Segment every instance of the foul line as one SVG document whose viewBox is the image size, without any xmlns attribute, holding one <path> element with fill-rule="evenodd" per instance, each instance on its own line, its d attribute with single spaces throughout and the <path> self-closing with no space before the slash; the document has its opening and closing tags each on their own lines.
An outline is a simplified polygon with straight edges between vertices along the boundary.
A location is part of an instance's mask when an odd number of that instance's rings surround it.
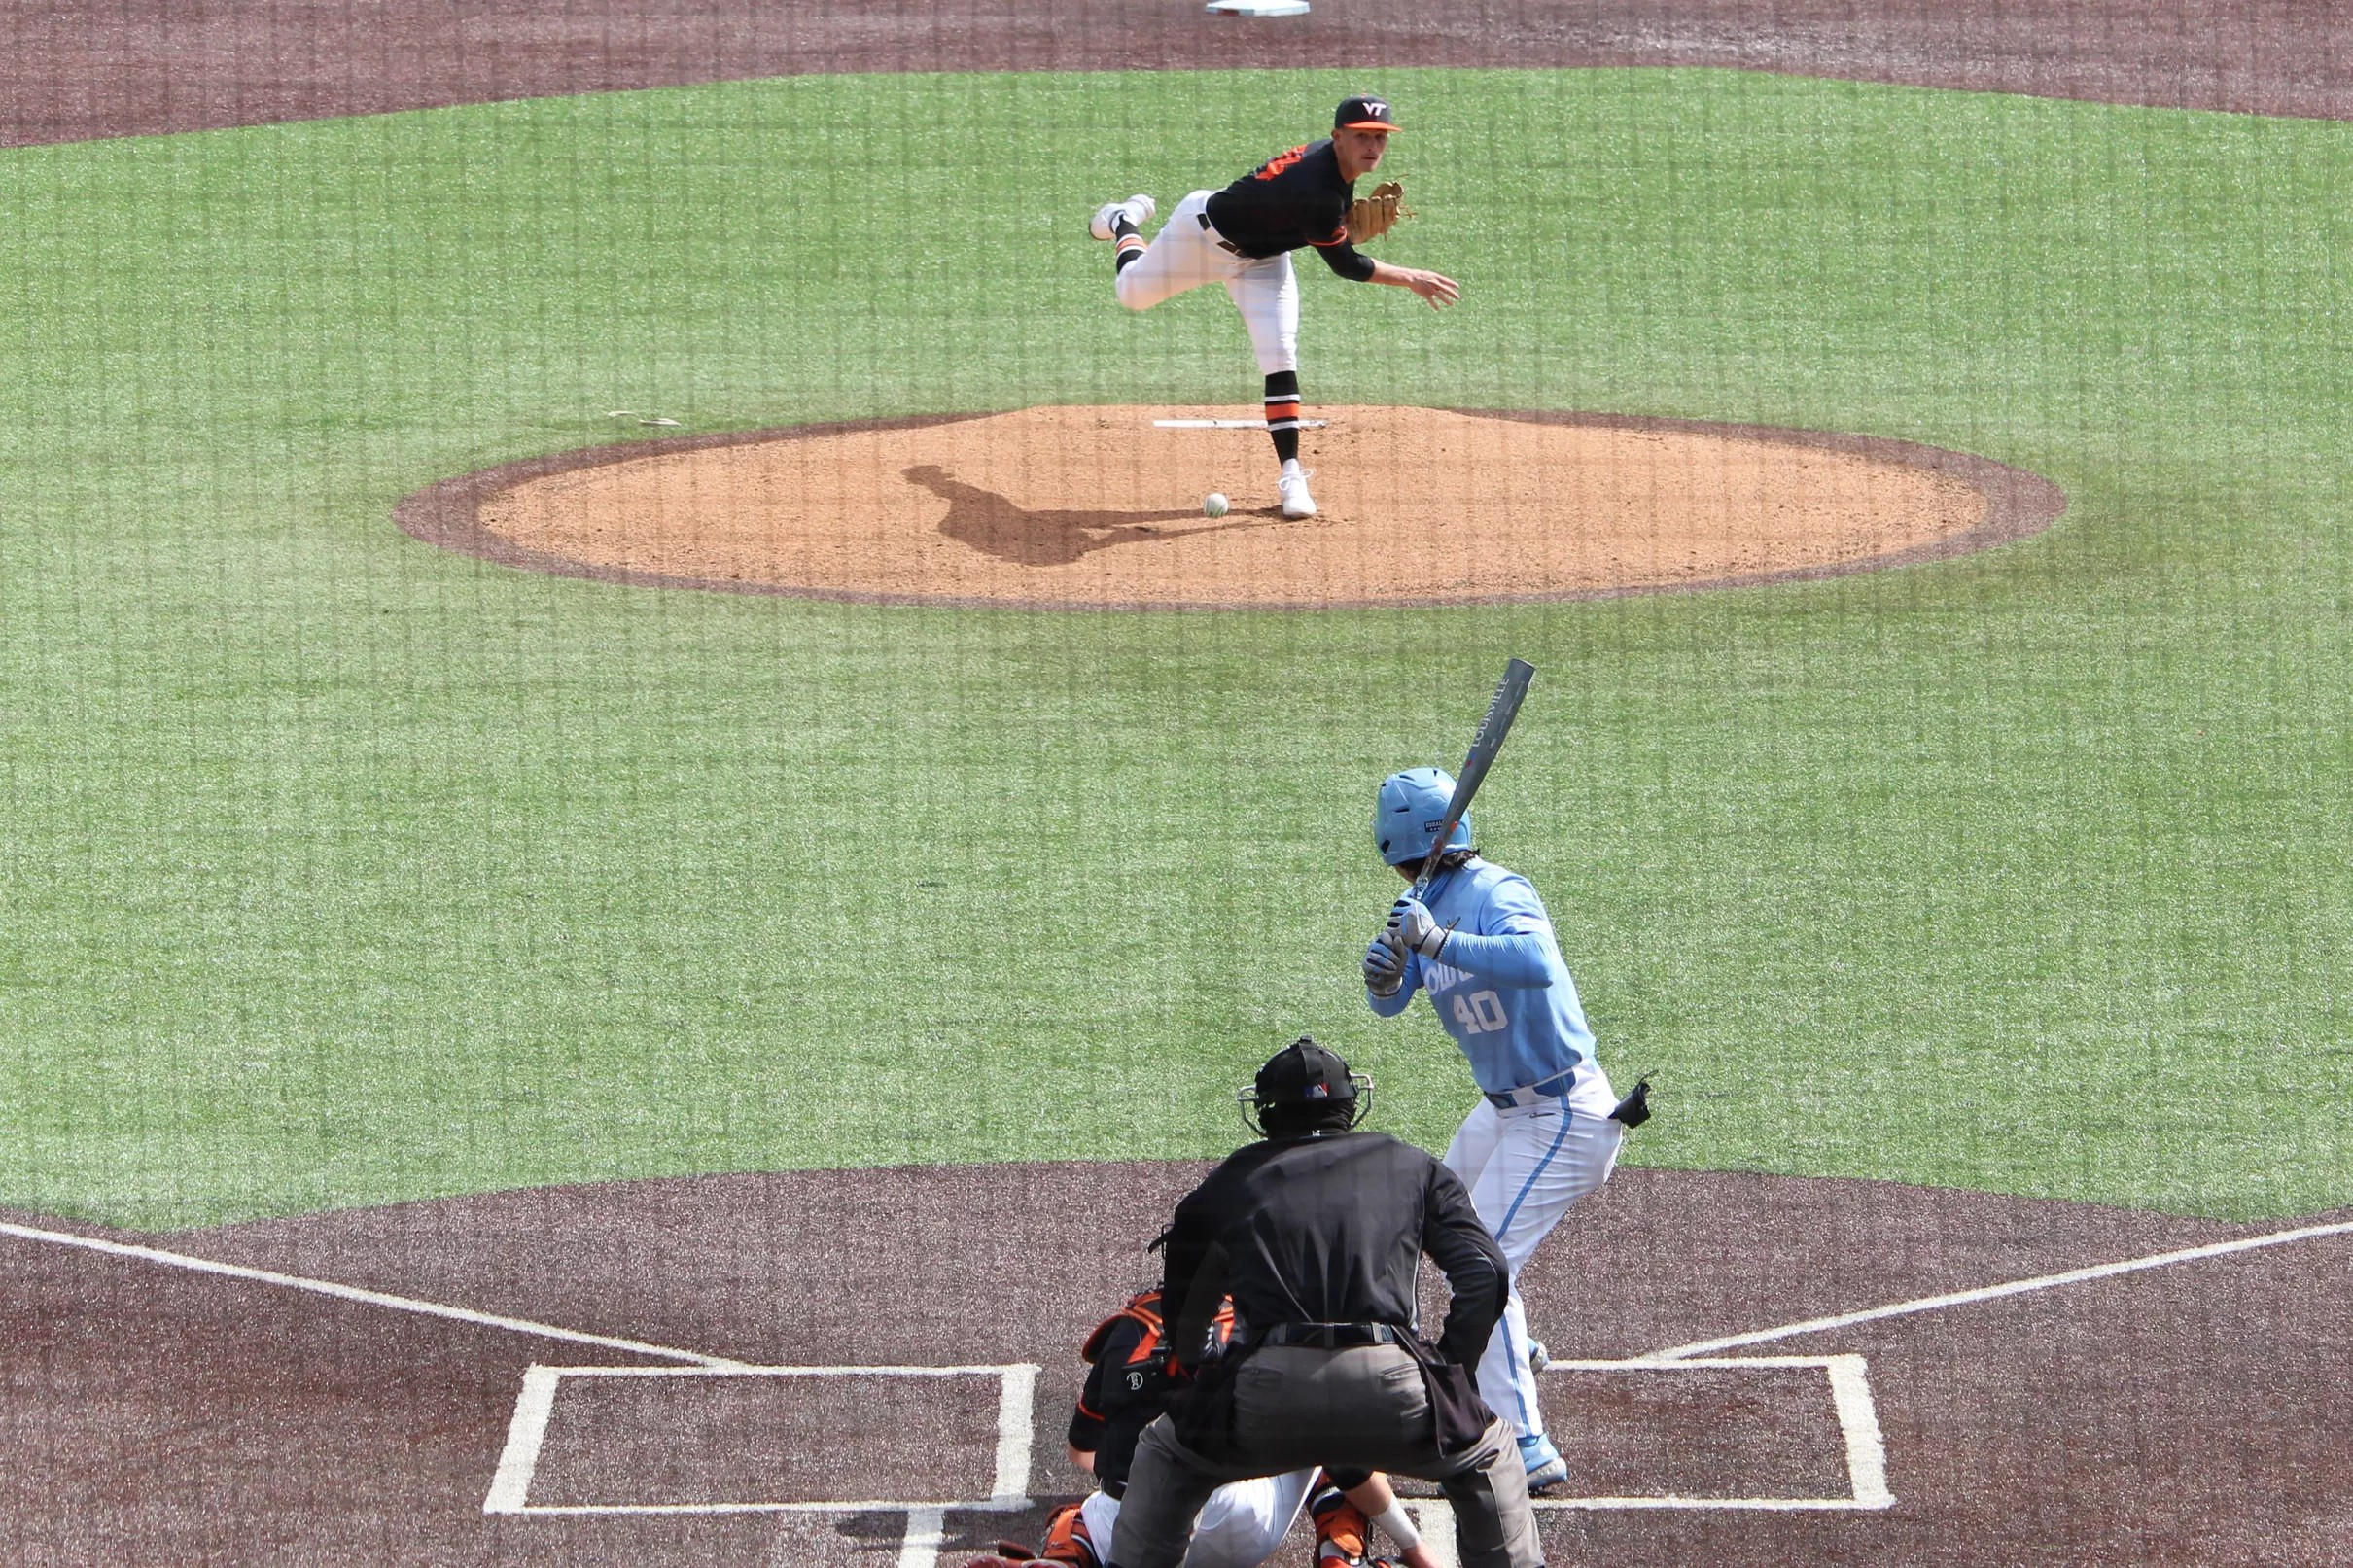
<svg viewBox="0 0 2353 1568">
<path fill-rule="evenodd" d="M 2022 1294 L 2328 1236 L 2353 1233 L 2353 1220 L 2309 1226 L 1935 1296 L 1653 1351 L 1635 1361 L 1674 1361 L 1853 1325 Z"/>
<path fill-rule="evenodd" d="M 0 1222 L 0 1236 L 74 1248 L 304 1292 L 457 1322 L 720 1369 L 739 1368 L 747 1364 L 726 1358 L 443 1305 L 343 1284 L 197 1257 L 161 1249 Z"/>
</svg>

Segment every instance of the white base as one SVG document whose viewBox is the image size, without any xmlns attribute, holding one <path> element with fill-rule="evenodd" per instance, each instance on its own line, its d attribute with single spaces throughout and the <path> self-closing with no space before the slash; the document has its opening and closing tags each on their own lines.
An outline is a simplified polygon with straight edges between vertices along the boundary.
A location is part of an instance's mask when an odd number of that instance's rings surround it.
<svg viewBox="0 0 2353 1568">
<path fill-rule="evenodd" d="M 1205 9 L 1211 13 L 1254 17 L 1268 17 L 1306 15 L 1310 10 L 1309 0 L 1211 0 Z"/>
</svg>

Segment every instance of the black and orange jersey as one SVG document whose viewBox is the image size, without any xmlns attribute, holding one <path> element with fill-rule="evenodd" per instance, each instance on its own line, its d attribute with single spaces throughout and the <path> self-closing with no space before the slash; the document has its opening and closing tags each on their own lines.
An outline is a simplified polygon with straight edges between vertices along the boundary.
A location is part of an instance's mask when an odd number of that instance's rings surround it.
<svg viewBox="0 0 2353 1568">
<path fill-rule="evenodd" d="M 1217 233 L 1247 257 L 1263 259 L 1313 246 L 1336 274 L 1353 281 L 1368 281 L 1373 273 L 1373 261 L 1353 248 L 1347 235 L 1347 220 L 1353 197 L 1352 183 L 1342 178 L 1338 156 L 1330 139 L 1289 149 L 1210 197 L 1204 210 Z"/>
<path fill-rule="evenodd" d="M 1090 1335 L 1081 1351 L 1091 1368 L 1067 1436 L 1071 1447 L 1094 1454 L 1097 1481 L 1110 1497 L 1122 1497 L 1140 1432 L 1166 1408 L 1168 1386 L 1166 1369 L 1169 1358 L 1158 1290 L 1138 1294 Z M 1230 1337 L 1234 1319 L 1229 1306 L 1218 1312 L 1212 1329 L 1220 1345 Z"/>
</svg>

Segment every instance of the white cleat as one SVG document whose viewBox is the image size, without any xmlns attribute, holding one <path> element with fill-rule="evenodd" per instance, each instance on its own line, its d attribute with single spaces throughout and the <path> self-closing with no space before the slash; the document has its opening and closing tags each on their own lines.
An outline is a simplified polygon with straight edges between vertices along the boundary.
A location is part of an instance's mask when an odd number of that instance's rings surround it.
<svg viewBox="0 0 2353 1568">
<path fill-rule="evenodd" d="M 1156 215 L 1157 205 L 1149 194 L 1138 193 L 1125 200 L 1106 203 L 1095 212 L 1090 224 L 1091 236 L 1100 241 L 1111 241 L 1115 236 L 1114 222 L 1124 216 L 1130 225 L 1140 229 Z"/>
<path fill-rule="evenodd" d="M 1282 514 L 1287 519 L 1300 519 L 1316 516 L 1317 508 L 1308 488 L 1308 475 L 1303 470 L 1283 472 L 1279 481 L 1279 491 Z"/>
<path fill-rule="evenodd" d="M 1518 1441 L 1526 1471 L 1526 1485 L 1531 1493 L 1560 1483 L 1567 1478 L 1567 1467 L 1548 1437 L 1522 1435 Z"/>
</svg>

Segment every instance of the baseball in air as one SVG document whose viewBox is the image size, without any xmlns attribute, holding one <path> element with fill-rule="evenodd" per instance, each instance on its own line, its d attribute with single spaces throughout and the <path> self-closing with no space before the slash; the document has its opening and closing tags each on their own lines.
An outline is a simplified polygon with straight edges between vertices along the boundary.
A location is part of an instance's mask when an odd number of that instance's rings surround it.
<svg viewBox="0 0 2353 1568">
<path fill-rule="evenodd" d="M 1224 493 L 1212 492 L 1204 497 L 1203 509 L 1206 516 L 1213 519 L 1223 517 L 1230 510 L 1230 503 Z"/>
</svg>

